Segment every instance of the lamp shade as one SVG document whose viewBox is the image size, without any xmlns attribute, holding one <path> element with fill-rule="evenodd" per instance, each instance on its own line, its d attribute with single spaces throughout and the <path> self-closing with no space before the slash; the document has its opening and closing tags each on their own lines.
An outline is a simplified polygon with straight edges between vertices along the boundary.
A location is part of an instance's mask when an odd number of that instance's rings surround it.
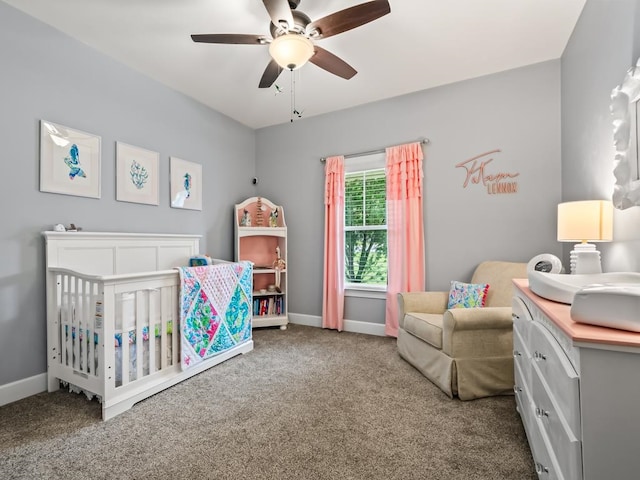
<svg viewBox="0 0 640 480">
<path fill-rule="evenodd" d="M 307 62 L 312 57 L 315 52 L 313 44 L 309 39 L 302 35 L 298 34 L 284 34 L 274 39 L 269 46 L 269 52 L 273 59 L 283 68 L 294 70 L 299 68 Z"/>
<path fill-rule="evenodd" d="M 607 242 L 612 240 L 612 229 L 613 206 L 610 201 L 598 200 L 591 200 L 587 201 L 575 201 L 562 203 L 558 205 L 557 225 L 557 237 L 558 241 L 586 242 Z"/>
</svg>

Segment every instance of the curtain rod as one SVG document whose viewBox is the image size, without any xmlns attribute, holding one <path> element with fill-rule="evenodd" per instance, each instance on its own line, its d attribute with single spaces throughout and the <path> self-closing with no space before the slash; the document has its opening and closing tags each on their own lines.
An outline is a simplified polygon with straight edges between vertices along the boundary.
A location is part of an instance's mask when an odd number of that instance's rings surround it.
<svg viewBox="0 0 640 480">
<path fill-rule="evenodd" d="M 386 149 L 382 148 L 380 149 L 362 152 L 348 154 L 344 155 L 344 159 L 376 154 L 385 153 Z M 430 143 L 429 138 L 419 139 L 419 143 L 423 145 Z M 325 163 L 327 158 L 328 157 L 323 157 L 319 159 L 321 163 Z"/>
</svg>

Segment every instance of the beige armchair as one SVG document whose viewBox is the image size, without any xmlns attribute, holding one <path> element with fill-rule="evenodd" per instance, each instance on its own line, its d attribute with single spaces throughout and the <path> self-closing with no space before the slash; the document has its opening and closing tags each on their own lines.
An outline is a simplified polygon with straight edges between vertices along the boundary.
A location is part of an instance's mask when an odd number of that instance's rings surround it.
<svg viewBox="0 0 640 480">
<path fill-rule="evenodd" d="M 416 368 L 450 397 L 457 396 L 462 400 L 466 400 L 495 395 L 512 394 L 514 382 L 513 365 L 513 347 L 511 305 L 513 278 L 526 278 L 526 263 L 487 261 L 477 266 L 470 283 L 489 283 L 489 288 L 484 308 L 458 308 L 447 310 L 448 292 L 415 292 L 398 294 L 399 308 L 399 327 L 397 343 L 400 356 Z"/>
</svg>

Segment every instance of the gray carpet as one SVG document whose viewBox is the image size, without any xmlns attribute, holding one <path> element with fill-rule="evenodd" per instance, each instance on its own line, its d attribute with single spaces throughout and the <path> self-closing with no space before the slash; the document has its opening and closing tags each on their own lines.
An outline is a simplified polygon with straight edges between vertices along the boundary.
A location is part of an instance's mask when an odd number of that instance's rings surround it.
<svg viewBox="0 0 640 480">
<path fill-rule="evenodd" d="M 398 356 L 394 339 L 292 325 L 285 331 L 270 328 L 254 330 L 255 350 L 232 359 L 135 405 L 132 409 L 107 422 L 100 421 L 100 405 L 79 395 L 62 391 L 40 394 L 0 408 L 0 478 L 5 479 L 294 479 L 460 479 L 523 480 L 536 478 L 530 451 L 512 396 L 496 397 L 466 402 L 450 399 Z"/>
</svg>

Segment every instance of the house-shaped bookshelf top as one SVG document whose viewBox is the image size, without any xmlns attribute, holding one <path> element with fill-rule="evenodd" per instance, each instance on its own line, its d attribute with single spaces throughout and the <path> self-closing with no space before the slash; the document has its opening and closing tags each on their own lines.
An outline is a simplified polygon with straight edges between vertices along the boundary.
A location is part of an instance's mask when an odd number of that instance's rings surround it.
<svg viewBox="0 0 640 480">
<path fill-rule="evenodd" d="M 241 203 L 235 205 L 235 217 L 236 225 L 242 229 L 246 228 L 249 229 L 264 228 L 273 229 L 275 234 L 277 229 L 286 229 L 284 213 L 282 206 L 277 205 L 265 198 L 261 197 L 251 197 Z"/>
</svg>

